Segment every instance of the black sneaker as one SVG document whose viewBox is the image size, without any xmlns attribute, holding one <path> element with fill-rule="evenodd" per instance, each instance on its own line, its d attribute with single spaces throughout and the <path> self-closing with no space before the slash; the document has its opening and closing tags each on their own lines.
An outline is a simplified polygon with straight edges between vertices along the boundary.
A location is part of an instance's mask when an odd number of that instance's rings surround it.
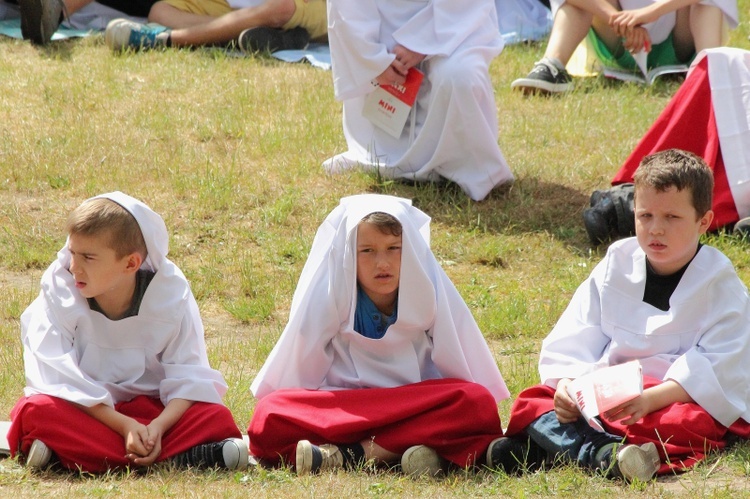
<svg viewBox="0 0 750 499">
<path fill-rule="evenodd" d="M 507 437 L 502 437 L 492 441 L 488 447 L 486 455 L 486 464 L 489 468 L 502 470 L 508 475 L 526 472 L 533 472 L 541 468 L 544 464 L 546 457 L 546 452 L 537 444 L 529 439 L 519 439 Z"/>
<path fill-rule="evenodd" d="M 178 466 L 204 468 L 212 468 L 219 467 L 234 470 L 238 469 L 243 470 L 247 468 L 248 464 L 248 447 L 242 439 L 238 438 L 230 438 L 222 441 L 204 444 L 193 447 L 187 451 L 174 457 L 175 462 Z"/>
<path fill-rule="evenodd" d="M 288 30 L 266 27 L 258 27 L 245 30 L 240 34 L 238 41 L 239 46 L 245 52 L 253 53 L 258 52 L 274 52 L 284 50 L 300 50 L 304 49 L 308 46 L 310 39 L 309 33 L 303 28 L 299 27 Z"/>
<path fill-rule="evenodd" d="M 535 63 L 535 66 L 526 78 L 517 79 L 511 83 L 511 88 L 521 90 L 524 94 L 537 93 L 549 94 L 566 92 L 572 89 L 572 79 L 568 72 L 564 69 L 559 69 L 553 64 L 544 59 Z"/>
<path fill-rule="evenodd" d="M 49 43 L 53 35 L 57 30 L 63 18 L 62 17 L 65 7 L 63 0 L 18 0 L 21 19 L 21 30 L 23 38 L 30 41 L 35 44 L 42 45 Z"/>
</svg>

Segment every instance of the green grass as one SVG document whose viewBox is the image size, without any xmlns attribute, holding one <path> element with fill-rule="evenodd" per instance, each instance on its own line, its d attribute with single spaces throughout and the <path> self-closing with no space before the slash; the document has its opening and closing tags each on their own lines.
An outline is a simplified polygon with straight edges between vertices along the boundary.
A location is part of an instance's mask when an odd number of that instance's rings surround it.
<svg viewBox="0 0 750 499">
<path fill-rule="evenodd" d="M 0 341 L 0 413 L 7 415 L 24 387 L 18 317 L 38 291 L 39 278 L 65 240 L 63 225 L 68 212 L 88 196 L 117 189 L 138 197 L 162 214 L 171 232 L 171 257 L 189 278 L 203 314 L 211 364 L 223 372 L 230 387 L 225 401 L 244 430 L 255 406 L 248 387 L 284 327 L 296 282 L 318 225 L 343 196 L 373 191 L 411 198 L 432 217 L 433 250 L 475 314 L 513 395 L 538 380 L 536 365 L 541 341 L 556 321 L 574 291 L 604 253 L 604 248 L 590 247 L 580 218 L 592 190 L 604 187 L 679 86 L 677 81 L 661 80 L 650 88 L 595 79 L 578 80 L 575 92 L 561 98 L 525 98 L 509 90 L 510 81 L 526 73 L 543 52 L 544 43 L 508 47 L 492 64 L 491 74 L 496 93 L 501 147 L 517 179 L 513 186 L 475 204 L 455 187 L 409 186 L 360 172 L 326 176 L 320 163 L 344 149 L 340 104 L 334 101 L 330 74 L 304 65 L 283 64 L 267 59 L 233 58 L 218 50 L 149 52 L 113 55 L 97 37 L 38 49 L 17 40 L 0 39 Z M 149 471 L 98 476 L 54 473 L 31 474 L 12 460 L 0 460 L 0 491 L 3 495 L 170 496 L 491 496 L 671 496 L 733 497 L 750 495 L 750 446 L 740 446 L 680 477 L 663 478 L 652 484 L 623 485 L 567 467 L 515 478 L 489 472 L 456 472 L 441 480 L 413 480 L 384 469 L 298 478 L 288 470 L 253 470 L 243 473 L 177 471 L 161 465 Z M 707 238 L 733 260 L 745 282 L 750 282 L 749 244 L 720 233 Z M 746 20 L 732 34 L 731 45 L 750 49 Z M 500 417 L 507 423 L 511 400 L 499 404 Z M 740 1 L 740 12 L 746 17 L 748 0 Z"/>
</svg>

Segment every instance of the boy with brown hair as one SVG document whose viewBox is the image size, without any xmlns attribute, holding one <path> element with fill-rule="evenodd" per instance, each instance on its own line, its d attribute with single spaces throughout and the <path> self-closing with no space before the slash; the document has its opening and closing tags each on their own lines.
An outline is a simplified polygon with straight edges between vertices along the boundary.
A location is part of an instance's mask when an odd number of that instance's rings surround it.
<svg viewBox="0 0 750 499">
<path fill-rule="evenodd" d="M 483 463 L 488 445 L 503 433 L 496 404 L 510 395 L 494 359 L 469 310 L 429 248 L 429 217 L 405 199 L 382 195 L 362 195 L 345 198 L 320 226 L 296 289 L 287 326 L 250 388 L 258 400 L 248 431 L 253 455 L 263 461 L 294 463 L 298 474 L 356 468 L 366 462 L 399 464 L 406 475 L 439 474 L 448 461 L 461 468 Z"/>
<path fill-rule="evenodd" d="M 698 241 L 713 219 L 711 208 L 713 173 L 701 158 L 684 151 L 673 149 L 645 156 L 635 175 L 635 237 L 614 242 L 588 279 L 578 289 L 564 313 L 543 343 L 538 367 L 543 384 L 524 390 L 514 403 L 507 434 L 490 448 L 492 464 L 509 472 L 538 467 L 552 460 L 573 461 L 584 467 L 601 470 L 614 478 L 648 480 L 658 473 L 686 469 L 702 459 L 709 450 L 722 449 L 731 433 L 747 438 L 750 433 L 748 397 L 750 350 L 750 302 L 746 288 L 723 253 Z M 643 394 L 600 415 L 604 434 L 590 427 L 565 389 L 571 380 L 602 367 L 620 364 L 638 359 L 644 374 Z"/>
<path fill-rule="evenodd" d="M 20 317 L 27 387 L 24 395 L 13 408 L 8 436 L 12 454 L 25 455 L 27 467 L 44 468 L 55 455 L 64 468 L 94 472 L 129 466 L 145 466 L 174 457 L 177 464 L 235 469 L 247 467 L 248 450 L 229 410 L 220 401 L 227 388 L 221 373 L 209 367 L 198 308 L 184 274 L 167 258 L 168 236 L 163 219 L 143 203 L 118 191 L 89 199 L 72 212 L 67 222 L 68 240 L 42 278 L 40 295 Z"/>
</svg>

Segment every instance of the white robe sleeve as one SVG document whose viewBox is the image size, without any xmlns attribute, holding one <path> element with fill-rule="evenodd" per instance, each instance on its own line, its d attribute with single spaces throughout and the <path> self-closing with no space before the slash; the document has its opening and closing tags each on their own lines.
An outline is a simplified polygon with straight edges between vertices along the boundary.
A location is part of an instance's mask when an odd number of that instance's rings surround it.
<svg viewBox="0 0 750 499">
<path fill-rule="evenodd" d="M 161 359 L 165 377 L 160 383 L 159 389 L 161 401 L 165 406 L 171 399 L 180 398 L 193 401 L 221 404 L 223 395 L 227 392 L 227 386 L 221 374 L 209 366 L 204 339 L 204 332 L 196 303 L 191 294 L 188 304 L 188 311 L 184 316 L 178 333 L 165 349 Z"/>
<path fill-rule="evenodd" d="M 114 405 L 113 399 L 107 390 L 80 370 L 77 355 L 73 345 L 73 335 L 69 330 L 60 325 L 60 321 L 50 317 L 51 312 L 42 294 L 26 309 L 21 318 L 23 353 L 27 385 L 24 391 L 26 396 L 37 394 L 44 394 L 60 398 L 86 406 L 92 406 L 100 404 Z"/>
<path fill-rule="evenodd" d="M 677 381 L 688 393 L 694 401 L 725 426 L 729 426 L 741 417 L 747 420 L 750 416 L 750 376 L 747 369 L 750 364 L 750 341 L 748 337 L 748 326 L 750 322 L 750 306 L 746 290 L 728 264 L 725 268 L 718 269 L 705 290 L 705 295 L 711 302 L 708 308 L 714 320 L 700 336 L 696 344 L 675 360 L 663 378 Z"/>
<path fill-rule="evenodd" d="M 542 383 L 554 387 L 561 378 L 573 379 L 594 370 L 597 362 L 601 360 L 604 352 L 612 339 L 602 331 L 601 321 L 600 284 L 606 272 L 609 259 L 605 258 L 595 268 L 591 275 L 578 288 L 566 309 L 549 335 L 544 339 L 540 355 L 539 368 Z"/>
</svg>

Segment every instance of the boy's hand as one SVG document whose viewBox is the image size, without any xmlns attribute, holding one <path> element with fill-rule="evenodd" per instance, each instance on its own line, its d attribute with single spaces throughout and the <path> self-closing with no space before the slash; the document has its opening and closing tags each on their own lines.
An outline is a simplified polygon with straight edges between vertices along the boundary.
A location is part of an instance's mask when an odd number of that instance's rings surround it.
<svg viewBox="0 0 750 499">
<path fill-rule="evenodd" d="M 608 421 L 615 421 L 619 420 L 622 425 L 630 425 L 635 423 L 645 416 L 652 412 L 650 405 L 650 397 L 646 391 L 644 393 L 633 399 L 609 410 L 602 415 Z"/>
<path fill-rule="evenodd" d="M 567 391 L 567 387 L 571 380 L 569 379 L 561 379 L 558 383 L 554 398 L 554 410 L 558 420 L 561 423 L 571 423 L 576 421 L 581 415 L 581 414 L 576 403 L 569 395 Z"/>
<path fill-rule="evenodd" d="M 133 419 L 132 419 L 125 425 L 122 435 L 125 441 L 126 454 L 126 458 L 132 461 L 137 458 L 145 456 L 149 454 L 153 447 L 148 445 L 149 432 L 147 427 Z"/>
<path fill-rule="evenodd" d="M 396 57 L 389 67 L 375 79 L 381 85 L 403 85 L 405 81 L 409 69 L 420 63 L 426 56 L 410 50 L 400 45 L 396 45 L 393 52 Z"/>
<path fill-rule="evenodd" d="M 162 437 L 164 430 L 159 422 L 155 419 L 146 427 L 148 431 L 148 437 L 146 442 L 146 446 L 149 451 L 147 455 L 130 458 L 133 463 L 139 466 L 148 466 L 154 463 L 161 453 L 162 447 Z"/>
</svg>

